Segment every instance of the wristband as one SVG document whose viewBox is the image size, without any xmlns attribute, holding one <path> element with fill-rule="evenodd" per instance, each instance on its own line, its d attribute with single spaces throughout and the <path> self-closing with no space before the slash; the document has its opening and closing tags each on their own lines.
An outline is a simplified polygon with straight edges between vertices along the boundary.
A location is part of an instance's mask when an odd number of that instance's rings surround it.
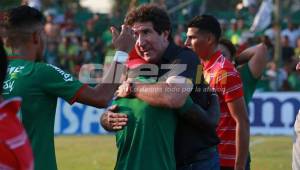
<svg viewBox="0 0 300 170">
<path fill-rule="evenodd" d="M 115 56 L 114 54 L 114 59 L 113 60 L 120 63 L 125 63 L 127 61 L 128 57 L 128 53 L 127 53 L 123 51 L 116 51 Z"/>
</svg>

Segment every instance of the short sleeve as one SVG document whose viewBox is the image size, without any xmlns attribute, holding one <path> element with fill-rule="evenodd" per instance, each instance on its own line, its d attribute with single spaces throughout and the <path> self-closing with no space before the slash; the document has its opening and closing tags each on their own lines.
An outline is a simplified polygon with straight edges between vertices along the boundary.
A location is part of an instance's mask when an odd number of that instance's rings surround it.
<svg viewBox="0 0 300 170">
<path fill-rule="evenodd" d="M 77 97 L 82 90 L 85 86 L 76 79 L 70 74 L 57 67 L 50 64 L 41 64 L 38 70 L 38 74 L 39 82 L 41 83 L 40 85 L 43 91 L 47 93 L 55 96 L 60 97 L 67 101 L 71 104 L 75 102 Z"/>
<path fill-rule="evenodd" d="M 240 75 L 235 69 L 222 69 L 217 72 L 217 73 L 215 81 L 216 81 L 216 89 L 215 89 L 218 93 L 222 93 L 222 94 L 224 97 L 225 102 L 229 102 L 239 98 L 242 97 L 243 97 L 243 87 Z"/>
</svg>

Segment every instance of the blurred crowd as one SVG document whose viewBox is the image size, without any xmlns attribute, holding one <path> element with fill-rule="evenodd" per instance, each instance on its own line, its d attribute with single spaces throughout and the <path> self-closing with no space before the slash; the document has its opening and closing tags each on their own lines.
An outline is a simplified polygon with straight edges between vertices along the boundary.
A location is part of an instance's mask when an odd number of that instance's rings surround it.
<svg viewBox="0 0 300 170">
<path fill-rule="evenodd" d="M 300 27 L 294 24 L 291 20 L 287 20 L 287 25 L 282 29 L 280 33 L 281 41 L 281 53 L 279 56 L 278 60 L 276 60 L 275 55 L 275 41 L 276 31 L 277 27 L 273 24 L 268 28 L 264 31 L 259 34 L 255 34 L 250 32 L 248 27 L 246 27 L 242 19 L 232 19 L 228 25 L 224 24 L 223 29 L 224 36 L 232 42 L 237 48 L 237 56 L 242 51 L 248 47 L 258 43 L 262 42 L 266 44 L 268 48 L 268 63 L 260 82 L 258 83 L 257 90 L 260 91 L 300 91 L 300 74 L 296 72 L 295 68 L 300 56 Z"/>
<path fill-rule="evenodd" d="M 45 54 L 45 62 L 56 65 L 77 76 L 82 65 L 87 63 L 100 64 L 110 63 L 114 50 L 111 44 L 111 35 L 109 29 L 110 26 L 115 26 L 119 28 L 122 23 L 123 17 L 118 10 L 113 10 L 111 14 L 106 15 L 97 13 L 93 14 L 78 10 L 71 9 L 61 11 L 55 8 L 50 8 L 43 11 L 46 17 L 45 31 L 48 37 L 47 44 L 47 50 Z M 300 73 L 295 71 L 295 67 L 300 58 L 300 27 L 288 20 L 287 26 L 281 29 L 281 55 L 278 63 L 274 56 L 274 47 L 276 26 L 272 25 L 259 35 L 253 33 L 249 31 L 249 26 L 246 26 L 243 19 L 238 18 L 229 20 L 220 20 L 223 30 L 223 36 L 231 41 L 237 48 L 237 55 L 246 48 L 259 43 L 264 42 L 268 47 L 268 63 L 260 82 L 258 84 L 257 91 L 300 91 Z M 174 40 L 177 45 L 184 46 L 186 29 L 184 23 L 180 22 L 176 22 L 173 31 L 173 36 Z"/>
<path fill-rule="evenodd" d="M 50 64 L 57 65 L 75 75 L 77 75 L 80 69 L 81 65 L 88 63 L 97 63 L 101 64 L 104 63 L 105 56 L 109 55 L 112 49 L 111 44 L 111 35 L 109 31 L 109 26 L 118 24 L 113 22 L 117 20 L 113 18 L 105 18 L 99 14 L 94 14 L 80 25 L 80 24 L 75 22 L 75 16 L 76 14 L 71 11 L 67 11 L 62 15 L 57 14 L 53 11 L 49 10 L 45 12 L 46 18 L 45 32 L 46 32 L 48 40 L 47 41 L 47 50 L 45 56 L 45 61 Z"/>
</svg>

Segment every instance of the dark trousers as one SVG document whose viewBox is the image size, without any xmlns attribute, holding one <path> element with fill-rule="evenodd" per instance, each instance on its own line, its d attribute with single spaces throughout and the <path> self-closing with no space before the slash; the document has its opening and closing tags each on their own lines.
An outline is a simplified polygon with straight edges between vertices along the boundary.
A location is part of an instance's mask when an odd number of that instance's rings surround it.
<svg viewBox="0 0 300 170">
<path fill-rule="evenodd" d="M 212 152 L 212 157 L 209 159 L 201 160 L 193 162 L 189 164 L 183 166 L 177 167 L 177 170 L 220 170 L 220 164 L 219 155 L 217 151 L 216 150 L 213 154 Z"/>
</svg>

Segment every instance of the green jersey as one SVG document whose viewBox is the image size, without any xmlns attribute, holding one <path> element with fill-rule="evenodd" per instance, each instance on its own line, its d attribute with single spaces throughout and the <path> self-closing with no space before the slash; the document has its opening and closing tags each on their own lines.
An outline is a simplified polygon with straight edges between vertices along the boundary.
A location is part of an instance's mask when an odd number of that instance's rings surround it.
<svg viewBox="0 0 300 170">
<path fill-rule="evenodd" d="M 244 98 L 246 103 L 246 105 L 248 105 L 252 98 L 255 90 L 256 89 L 256 85 L 259 79 L 254 77 L 251 72 L 248 64 L 245 64 L 239 68 L 238 69 L 238 70 L 240 73 L 243 85 Z"/>
<path fill-rule="evenodd" d="M 176 110 L 158 107 L 154 107 L 139 99 L 135 98 L 121 98 L 114 101 L 113 104 L 117 104 L 120 112 L 128 115 L 128 124 L 124 129 L 116 133 L 116 142 L 118 150 L 117 160 L 115 168 L 117 170 L 172 170 L 176 169 L 176 166 L 174 150 L 174 138 L 176 127 L 177 116 L 176 115 Z M 143 82 L 150 80 L 143 79 Z"/>
<path fill-rule="evenodd" d="M 35 164 L 35 170 L 56 170 L 55 150 L 54 145 L 54 123 L 57 100 L 58 96 L 71 103 L 76 98 L 75 93 L 83 86 L 79 81 L 74 79 L 71 75 L 50 64 L 38 63 L 20 59 L 14 59 L 9 61 L 8 74 L 4 83 L 4 89 L 3 94 L 5 99 L 17 96 L 22 97 L 22 103 L 20 117 L 29 137 L 34 154 Z"/>
</svg>

